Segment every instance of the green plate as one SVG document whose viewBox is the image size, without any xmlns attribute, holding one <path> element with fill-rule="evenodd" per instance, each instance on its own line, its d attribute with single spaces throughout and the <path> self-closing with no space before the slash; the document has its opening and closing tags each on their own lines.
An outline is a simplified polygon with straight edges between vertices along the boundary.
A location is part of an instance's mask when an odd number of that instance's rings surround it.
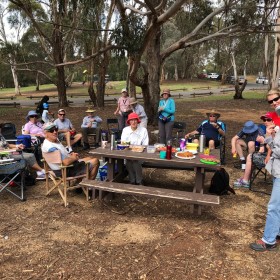
<svg viewBox="0 0 280 280">
<path fill-rule="evenodd" d="M 200 163 L 201 162 L 205 164 L 215 165 L 218 163 L 214 162 L 211 162 L 204 159 L 200 159 Z"/>
</svg>

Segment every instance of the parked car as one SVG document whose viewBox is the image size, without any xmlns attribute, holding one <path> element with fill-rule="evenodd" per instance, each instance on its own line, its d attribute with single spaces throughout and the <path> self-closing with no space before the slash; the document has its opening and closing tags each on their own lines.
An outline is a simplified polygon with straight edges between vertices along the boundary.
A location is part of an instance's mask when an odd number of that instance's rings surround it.
<svg viewBox="0 0 280 280">
<path fill-rule="evenodd" d="M 260 76 L 256 78 L 256 83 L 259 84 L 264 84 L 264 81 L 268 79 L 267 78 L 263 76 Z"/>
<path fill-rule="evenodd" d="M 232 84 L 234 84 L 235 78 L 234 76 L 227 76 L 226 78 L 226 82 Z"/>
<path fill-rule="evenodd" d="M 216 79 L 220 76 L 219 75 L 218 73 L 209 73 L 207 76 L 207 78 L 212 79 Z"/>
<path fill-rule="evenodd" d="M 264 85 L 268 85 L 269 81 L 268 78 L 265 78 L 265 80 L 263 82 Z M 280 86 L 280 77 L 278 81 L 278 86 Z"/>
</svg>

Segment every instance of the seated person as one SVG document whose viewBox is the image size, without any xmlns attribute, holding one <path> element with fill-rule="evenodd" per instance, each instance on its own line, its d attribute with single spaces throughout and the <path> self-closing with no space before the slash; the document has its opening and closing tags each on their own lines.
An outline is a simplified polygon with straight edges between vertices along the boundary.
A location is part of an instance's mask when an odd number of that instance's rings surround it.
<svg viewBox="0 0 280 280">
<path fill-rule="evenodd" d="M 88 157 L 80 159 L 78 153 L 73 152 L 69 154 L 69 153 L 66 149 L 58 139 L 58 127 L 53 123 L 47 123 L 43 125 L 46 137 L 43 143 L 42 148 L 43 153 L 50 153 L 56 150 L 60 150 L 62 162 L 64 166 L 73 165 L 73 166 L 68 168 L 68 172 L 67 176 L 77 176 L 86 173 L 86 167 L 85 162 L 90 162 L 89 171 L 90 169 L 89 179 L 95 179 L 99 166 L 99 159 L 95 158 Z M 60 164 L 56 163 L 51 163 L 53 164 L 49 164 L 51 169 L 52 169 L 56 176 L 61 177 L 61 168 Z"/>
<path fill-rule="evenodd" d="M 132 109 L 134 113 L 138 114 L 139 118 L 140 118 L 141 122 L 139 125 L 144 127 L 147 128 L 148 119 L 143 106 L 139 104 L 137 100 L 133 97 L 131 99 L 130 97 L 130 102 Z"/>
<path fill-rule="evenodd" d="M 210 148 L 210 149 L 214 149 L 220 145 L 220 141 L 221 137 L 225 135 L 225 125 L 222 121 L 218 121 L 218 119 L 221 115 L 217 112 L 214 110 L 210 111 L 212 112 L 206 113 L 208 119 L 203 121 L 197 129 L 185 135 L 185 138 L 188 138 L 193 135 L 198 134 L 204 134 L 206 137 L 206 146 Z M 195 140 L 193 141 L 198 143 L 198 139 L 193 139 Z"/>
<path fill-rule="evenodd" d="M 29 135 L 37 137 L 43 138 L 42 141 L 44 140 L 44 131 L 42 127 L 42 123 L 38 121 L 38 115 L 34 110 L 30 110 L 32 111 L 29 111 L 26 117 L 27 122 L 24 127 L 23 130 L 23 134 Z"/>
<path fill-rule="evenodd" d="M 263 130 L 258 127 L 253 121 L 247 121 L 244 125 L 241 131 L 240 131 L 232 138 L 231 142 L 232 150 L 232 154 L 234 155 L 237 153 L 240 159 L 242 167 L 242 169 L 245 169 L 245 165 L 246 161 L 243 153 L 243 149 L 248 149 L 248 154 L 252 154 L 255 150 L 255 143 L 256 141 L 260 143 L 260 144 L 264 144 L 264 134 Z M 265 147 L 262 147 L 261 152 L 263 152 L 264 148 Z"/>
<path fill-rule="evenodd" d="M 250 180 L 252 169 L 252 159 L 254 164 L 261 168 L 264 167 L 269 160 L 271 156 L 271 150 L 268 145 L 266 148 L 267 152 L 265 151 L 262 152 L 262 149 L 256 153 L 255 152 L 253 158 L 251 153 L 247 156 L 246 163 L 245 171 L 243 177 L 242 177 L 238 179 L 234 182 L 234 186 L 238 188 L 239 187 L 249 188 L 250 186 Z M 271 117 L 271 112 L 267 112 L 265 115 L 261 116 L 262 121 L 263 120 L 265 127 L 267 127 L 273 125 L 273 121 Z"/>
<path fill-rule="evenodd" d="M 82 139 L 82 134 L 78 133 L 77 133 L 70 120 L 67 118 L 65 116 L 66 113 L 64 109 L 59 109 L 58 112 L 58 117 L 54 122 L 54 123 L 58 128 L 58 139 L 61 141 L 66 140 L 66 144 L 67 144 L 66 148 L 70 154 L 72 151 L 72 145 L 73 145 Z"/>
<path fill-rule="evenodd" d="M 37 180 L 44 180 L 45 178 L 45 170 L 40 167 L 37 162 L 34 154 L 32 153 L 27 153 L 23 152 L 19 154 L 11 154 L 10 157 L 16 160 L 19 160 L 24 159 L 26 162 L 27 166 L 29 169 L 33 169 L 37 174 Z M 0 132 L 0 149 L 15 149 L 22 150 L 24 149 L 24 145 L 22 144 L 17 145 L 13 144 L 9 144 Z"/>
<path fill-rule="evenodd" d="M 96 140 L 95 138 L 96 144 L 95 142 L 95 147 L 99 147 L 100 137 L 100 124 L 102 121 L 102 119 L 98 116 L 94 116 L 93 113 L 97 110 L 91 109 L 93 108 L 88 108 L 87 111 L 85 111 L 88 115 L 84 117 L 83 122 L 81 126 L 82 130 L 82 135 L 84 147 L 83 149 L 86 150 L 90 148 L 89 142 L 88 139 L 88 134 L 92 134 L 92 133 L 96 134 Z"/>
<path fill-rule="evenodd" d="M 47 103 L 43 103 L 42 121 L 42 123 L 46 123 L 49 122 L 53 120 L 53 115 L 49 110 L 49 104 Z"/>
<path fill-rule="evenodd" d="M 128 115 L 127 124 L 130 126 L 125 127 L 122 132 L 121 138 L 121 142 L 130 142 L 131 145 L 148 145 L 149 141 L 148 133 L 146 128 L 142 127 L 139 125 L 141 121 L 139 117 L 136 113 L 132 113 Z M 137 160 L 126 160 L 126 167 L 129 174 L 129 180 L 131 184 L 140 185 L 144 184 L 143 183 L 142 166 L 142 162 Z"/>
</svg>

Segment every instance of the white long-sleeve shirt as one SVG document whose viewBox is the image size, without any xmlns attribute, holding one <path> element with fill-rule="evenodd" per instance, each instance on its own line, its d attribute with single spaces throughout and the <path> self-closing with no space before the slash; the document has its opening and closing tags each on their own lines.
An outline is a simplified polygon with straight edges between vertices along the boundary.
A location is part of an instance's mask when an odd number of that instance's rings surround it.
<svg viewBox="0 0 280 280">
<path fill-rule="evenodd" d="M 147 129 L 138 125 L 137 129 L 134 132 L 131 128 L 131 126 L 128 126 L 123 129 L 121 137 L 121 142 L 130 142 L 131 145 L 148 145 L 149 143 L 149 139 Z"/>
</svg>

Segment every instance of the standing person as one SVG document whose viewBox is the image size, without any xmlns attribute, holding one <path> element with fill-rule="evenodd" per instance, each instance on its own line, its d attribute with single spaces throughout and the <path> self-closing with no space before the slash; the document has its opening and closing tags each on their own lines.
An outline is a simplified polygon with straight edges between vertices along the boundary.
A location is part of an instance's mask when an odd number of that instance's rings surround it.
<svg viewBox="0 0 280 280">
<path fill-rule="evenodd" d="M 45 153 L 51 153 L 57 150 L 60 152 L 63 165 L 66 166 L 73 165 L 67 169 L 67 173 L 68 172 L 67 176 L 77 176 L 86 173 L 86 167 L 85 162 L 90 162 L 89 170 L 90 172 L 89 179 L 95 179 L 99 166 L 99 159 L 95 158 L 88 157 L 79 159 L 79 154 L 73 152 L 69 155 L 68 151 L 61 143 L 58 139 L 58 127 L 53 123 L 44 123 L 44 129 L 46 136 L 42 146 L 42 151 Z M 50 163 L 50 168 L 52 169 L 56 176 L 61 177 L 61 168 L 60 164 L 56 163 Z"/>
<path fill-rule="evenodd" d="M 160 100 L 158 109 L 159 117 L 158 123 L 159 129 L 160 143 L 167 144 L 168 140 L 172 140 L 172 131 L 174 124 L 175 116 L 174 116 L 176 109 L 175 105 L 175 101 L 171 98 L 170 90 L 168 89 L 164 89 L 161 95 L 162 99 L 163 100 Z"/>
<path fill-rule="evenodd" d="M 136 99 L 132 97 L 131 99 L 130 97 L 130 103 L 132 107 L 133 112 L 137 114 L 139 117 L 141 121 L 139 125 L 143 127 L 147 128 L 148 119 L 143 106 L 139 104 L 137 100 Z"/>
<path fill-rule="evenodd" d="M 140 126 L 141 121 L 139 117 L 136 113 L 131 113 L 128 117 L 127 124 L 130 126 L 125 127 L 122 132 L 121 139 L 122 142 L 130 142 L 131 145 L 148 145 L 149 141 L 148 133 L 146 128 Z M 143 183 L 142 166 L 142 162 L 137 160 L 127 160 L 126 163 L 126 167 L 128 171 L 129 175 L 129 180 L 131 184 L 140 185 L 144 184 Z"/>
<path fill-rule="evenodd" d="M 119 125 L 119 129 L 121 130 L 126 126 L 126 122 L 129 114 L 133 111 L 132 110 L 130 103 L 130 99 L 128 95 L 128 93 L 126 89 L 122 89 L 121 94 L 122 92 L 122 96 L 121 96 L 118 101 L 118 105 L 116 110 L 113 114 L 118 115 Z"/>
<path fill-rule="evenodd" d="M 49 99 L 50 98 L 46 95 L 44 96 L 43 97 L 38 104 L 36 109 L 36 113 L 40 115 L 41 117 L 44 109 L 43 105 L 44 103 L 48 103 Z"/>
<path fill-rule="evenodd" d="M 66 148 L 70 154 L 73 150 L 72 149 L 72 145 L 73 145 L 82 139 L 82 134 L 80 133 L 76 133 L 76 131 L 71 122 L 68 118 L 65 117 L 66 113 L 67 112 L 63 109 L 59 109 L 58 112 L 58 117 L 54 122 L 54 123 L 58 128 L 58 137 L 60 141 L 66 140 L 67 146 Z"/>
<path fill-rule="evenodd" d="M 81 126 L 82 130 L 82 135 L 84 148 L 82 149 L 86 150 L 90 148 L 89 142 L 88 139 L 88 134 L 92 134 L 92 133 L 96 134 L 95 145 L 95 147 L 99 147 L 100 137 L 100 125 L 102 121 L 102 119 L 98 116 L 94 116 L 93 114 L 96 110 L 93 109 L 93 108 L 89 108 L 85 111 L 88 115 L 83 118 L 83 121 Z"/>
<path fill-rule="evenodd" d="M 46 123 L 52 121 L 53 119 L 53 115 L 49 110 L 49 104 L 47 103 L 43 103 L 43 110 L 44 108 L 42 115 L 42 123 Z"/>
<path fill-rule="evenodd" d="M 213 109 L 211 112 L 206 113 L 208 119 L 203 121 L 197 129 L 185 135 L 186 140 L 187 139 L 191 136 L 197 134 L 204 134 L 206 138 L 206 146 L 210 148 L 210 149 L 214 149 L 220 145 L 220 141 L 221 137 L 225 135 L 225 131 L 226 129 L 225 125 L 222 121 L 218 120 L 221 116 L 218 112 Z M 193 139 L 195 140 L 193 141 L 198 143 L 198 139 Z"/>
<path fill-rule="evenodd" d="M 269 146 L 272 151 L 272 155 L 269 161 L 266 166 L 267 171 L 273 176 L 273 186 L 269 203 L 268 204 L 267 214 L 265 227 L 262 239 L 258 240 L 254 243 L 250 243 L 250 248 L 256 251 L 273 251 L 277 249 L 277 243 L 280 242 L 280 134 L 279 129 L 275 130 L 275 123 L 267 128 L 265 141 Z M 274 90 L 269 91 L 267 95 L 267 101 L 274 109 L 278 106 L 280 106 L 280 91 L 272 89 Z"/>
<path fill-rule="evenodd" d="M 246 162 L 245 157 L 243 153 L 243 149 L 248 149 L 248 154 L 252 154 L 255 150 L 255 143 L 256 141 L 263 145 L 264 141 L 264 132 L 252 121 L 247 121 L 244 125 L 241 131 L 240 131 L 231 139 L 232 153 L 233 155 L 237 153 L 240 159 L 241 163 L 242 169 L 245 169 L 245 166 Z"/>
</svg>

